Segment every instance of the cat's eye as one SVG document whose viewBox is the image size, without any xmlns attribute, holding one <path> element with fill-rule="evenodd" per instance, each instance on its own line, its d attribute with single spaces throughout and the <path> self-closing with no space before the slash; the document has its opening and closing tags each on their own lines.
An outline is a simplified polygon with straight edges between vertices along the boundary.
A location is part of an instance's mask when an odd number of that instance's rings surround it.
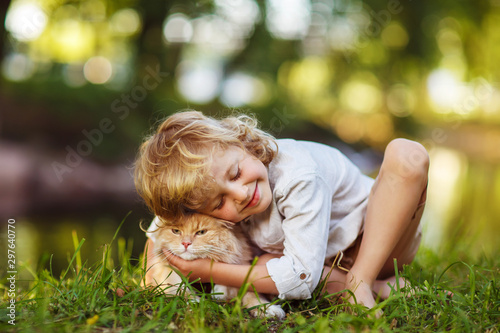
<svg viewBox="0 0 500 333">
<path fill-rule="evenodd" d="M 180 235 L 181 233 L 182 232 L 178 229 L 172 229 L 172 233 L 176 235 Z"/>
<path fill-rule="evenodd" d="M 206 234 L 207 230 L 203 230 L 205 229 L 201 230 L 200 230 L 196 232 L 196 235 L 200 236 Z"/>
</svg>

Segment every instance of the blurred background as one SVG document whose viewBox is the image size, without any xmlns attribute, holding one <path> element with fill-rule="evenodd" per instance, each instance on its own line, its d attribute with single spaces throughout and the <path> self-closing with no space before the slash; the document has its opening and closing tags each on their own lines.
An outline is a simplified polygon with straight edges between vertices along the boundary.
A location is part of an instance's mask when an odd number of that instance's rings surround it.
<svg viewBox="0 0 500 333">
<path fill-rule="evenodd" d="M 131 168 L 140 142 L 162 118 L 180 110 L 195 109 L 210 115 L 225 115 L 230 110 L 252 113 L 259 119 L 262 128 L 276 136 L 319 141 L 341 148 L 364 172 L 375 177 L 385 145 L 396 136 L 414 139 L 425 145 L 431 156 L 428 204 L 424 218 L 424 245 L 441 254 L 458 242 L 464 242 L 471 256 L 498 254 L 500 229 L 500 23 L 500 0 L 417 1 L 397 0 L 204 0 L 200 1 L 180 0 L 1 0 L 0 5 L 1 26 L 0 61 L 0 214 L 2 248 L 6 248 L 6 219 L 15 218 L 18 265 L 53 267 L 54 273 L 66 266 L 73 249 L 72 231 L 86 239 L 82 251 L 91 264 L 101 256 L 103 243 L 108 243 L 122 220 L 126 220 L 118 235 L 137 259 L 146 239 L 138 224 L 153 218 L 135 193 Z"/>
</svg>

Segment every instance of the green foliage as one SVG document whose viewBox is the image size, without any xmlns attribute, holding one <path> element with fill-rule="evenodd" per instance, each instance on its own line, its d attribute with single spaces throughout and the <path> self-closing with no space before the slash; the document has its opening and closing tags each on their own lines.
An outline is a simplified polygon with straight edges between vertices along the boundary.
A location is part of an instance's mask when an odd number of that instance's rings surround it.
<svg viewBox="0 0 500 333">
<path fill-rule="evenodd" d="M 19 291 L 16 306 L 16 326 L 8 325 L 2 304 L 0 327 L 1 332 L 31 331 L 36 332 L 277 332 L 397 331 L 402 332 L 422 332 L 449 331 L 472 332 L 499 332 L 500 317 L 499 258 L 483 258 L 474 264 L 459 260 L 451 262 L 425 249 L 420 251 L 414 264 L 405 268 L 401 274 L 409 281 L 409 286 L 402 289 L 397 286 L 389 299 L 382 301 L 372 310 L 367 310 L 361 306 L 341 303 L 341 294 L 327 295 L 320 292 L 321 284 L 311 299 L 303 301 L 282 301 L 281 305 L 287 313 L 285 320 L 252 318 L 247 310 L 240 307 L 241 299 L 227 303 L 213 300 L 204 287 L 186 280 L 177 295 L 166 295 L 159 289 L 143 289 L 140 284 L 144 276 L 144 262 L 131 258 L 130 244 L 115 235 L 112 242 L 104 247 L 101 260 L 91 265 L 81 259 L 80 251 L 85 242 L 74 234 L 75 252 L 69 261 L 68 268 L 57 278 L 47 269 L 34 273 L 29 289 Z M 184 295 L 186 290 L 198 288 L 199 301 L 188 300 Z M 117 248 L 120 265 L 115 265 L 110 258 L 111 250 Z M 2 303 L 8 299 L 5 279 L 2 286 L 5 291 Z M 378 318 L 374 315 L 376 310 L 382 310 L 384 315 Z M 244 286 L 237 298 L 241 296 L 248 286 Z"/>
</svg>

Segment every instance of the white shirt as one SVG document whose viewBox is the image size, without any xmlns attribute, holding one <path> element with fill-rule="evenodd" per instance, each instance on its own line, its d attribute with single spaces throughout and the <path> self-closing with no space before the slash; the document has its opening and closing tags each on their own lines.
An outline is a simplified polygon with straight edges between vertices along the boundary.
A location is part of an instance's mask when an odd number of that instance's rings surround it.
<svg viewBox="0 0 500 333">
<path fill-rule="evenodd" d="M 288 139 L 278 139 L 278 154 L 269 165 L 269 178 L 273 199 L 266 211 L 252 216 L 242 226 L 256 245 L 265 252 L 284 255 L 280 258 L 272 259 L 267 264 L 267 269 L 279 292 L 279 299 L 308 299 L 319 282 L 325 261 L 336 256 L 338 252 L 347 249 L 355 240 L 362 230 L 368 198 L 374 180 L 362 174 L 358 168 L 345 156 L 336 149 L 322 144 Z M 155 220 L 145 233 L 155 242 Z"/>
<path fill-rule="evenodd" d="M 276 284 L 281 299 L 308 299 L 319 282 L 325 261 L 336 256 L 338 252 L 347 249 L 355 240 L 362 230 L 368 198 L 374 180 L 362 174 L 358 168 L 344 155 L 336 149 L 319 143 L 282 139 L 277 141 L 279 149 L 278 154 L 269 166 L 269 177 L 273 198 L 272 202 L 268 209 L 262 213 L 251 216 L 248 222 L 244 222 L 244 228 L 258 247 L 269 253 L 284 254 L 281 258 L 270 260 L 267 264 L 268 273 Z"/>
</svg>

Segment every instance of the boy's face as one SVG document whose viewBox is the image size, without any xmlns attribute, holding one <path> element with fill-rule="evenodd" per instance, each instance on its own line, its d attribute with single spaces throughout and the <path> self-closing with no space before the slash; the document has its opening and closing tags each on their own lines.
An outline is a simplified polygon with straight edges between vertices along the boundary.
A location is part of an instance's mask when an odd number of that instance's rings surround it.
<svg viewBox="0 0 500 333">
<path fill-rule="evenodd" d="M 260 213 L 267 209 L 271 202 L 272 198 L 272 193 L 270 188 L 267 169 L 261 161 L 241 148 L 232 146 L 227 149 L 217 151 L 213 158 L 211 169 L 211 173 L 215 185 L 215 189 L 207 199 L 208 205 L 200 212 L 214 217 L 233 222 L 238 222 L 243 220 L 251 215 Z"/>
</svg>

